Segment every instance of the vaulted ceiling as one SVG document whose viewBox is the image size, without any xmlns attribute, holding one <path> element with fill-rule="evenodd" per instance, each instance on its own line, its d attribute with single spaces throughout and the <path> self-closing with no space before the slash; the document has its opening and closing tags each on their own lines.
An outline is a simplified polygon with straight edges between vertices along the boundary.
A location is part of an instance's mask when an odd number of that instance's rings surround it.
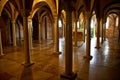
<svg viewBox="0 0 120 80">
<path fill-rule="evenodd" d="M 13 4 L 13 7 L 14 5 L 16 11 L 20 12 L 22 9 L 26 9 L 30 11 L 31 11 L 35 12 L 33 11 L 37 8 L 40 8 L 38 9 L 42 11 L 41 12 L 45 10 L 46 9 L 41 9 L 42 7 L 40 6 L 46 6 L 49 11 L 52 11 L 50 12 L 54 15 L 57 14 L 58 8 L 59 10 L 65 9 L 65 7 L 68 3 L 70 6 L 69 8 L 72 8 L 79 13 L 82 10 L 80 9 L 84 9 L 86 11 L 91 11 L 89 12 L 95 11 L 95 12 L 98 18 L 99 16 L 100 18 L 107 15 L 111 13 L 114 13 L 119 14 L 120 12 L 120 0 L 0 0 L 0 12 L 3 8 L 7 10 L 8 10 L 8 12 L 12 13 L 10 8 L 11 8 L 9 3 L 5 3 L 8 1 Z M 39 2 L 43 2 L 42 4 Z M 47 5 L 45 4 L 43 3 L 47 3 Z M 59 5 L 59 9 L 58 7 L 58 3 Z M 3 6 L 4 3 L 4 8 Z"/>
</svg>

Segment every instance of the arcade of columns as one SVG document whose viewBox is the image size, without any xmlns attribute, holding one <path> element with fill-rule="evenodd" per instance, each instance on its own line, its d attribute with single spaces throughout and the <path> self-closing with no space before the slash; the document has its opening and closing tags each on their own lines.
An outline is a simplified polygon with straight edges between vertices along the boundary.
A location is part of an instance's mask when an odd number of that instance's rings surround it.
<svg viewBox="0 0 120 80">
<path fill-rule="evenodd" d="M 68 8 L 66 8 L 66 11 L 65 9 L 67 15 L 66 16 L 65 32 L 65 73 L 61 74 L 61 77 L 69 78 L 72 79 L 70 78 L 75 78 L 76 76 L 76 72 L 75 74 L 72 70 L 73 61 L 72 54 L 73 56 L 72 51 L 73 53 L 72 49 L 73 45 L 72 47 L 72 10 Z M 32 29 L 31 27 L 32 23 L 32 19 L 29 14 L 30 13 L 27 9 L 23 9 L 21 12 L 23 18 L 24 34 L 24 46 L 25 52 L 24 50 L 25 54 L 25 61 L 24 65 L 27 67 L 33 64 L 34 63 L 31 63 L 30 53 L 30 49 L 32 49 Z M 85 12 L 85 18 L 86 22 L 85 24 L 87 32 L 86 43 L 86 53 L 84 57 L 84 58 L 88 59 L 92 59 L 92 57 L 90 53 L 91 49 L 91 36 L 90 38 L 91 28 L 90 29 L 91 16 L 92 14 L 88 11 Z M 100 48 L 100 23 L 103 26 L 102 27 L 102 31 L 101 42 L 103 43 L 106 39 L 106 25 L 105 27 L 106 22 L 106 18 L 102 18 L 102 19 L 102 23 L 99 22 L 101 21 L 101 19 L 99 18 L 97 18 L 97 23 L 98 21 L 97 28 L 97 35 L 96 48 Z M 59 15 L 54 15 L 54 39 L 55 49 L 55 53 L 57 54 L 61 53 L 59 51 L 59 35 L 58 31 L 59 33 L 58 23 Z M 13 46 L 17 46 L 16 40 L 15 25 L 15 21 L 13 18 L 12 23 L 12 28 L 13 42 Z M 76 16 L 75 23 L 75 45 L 77 48 L 77 20 L 78 20 Z M 42 22 L 40 21 L 42 20 L 38 21 L 39 23 L 39 43 L 43 42 L 42 41 L 41 39 L 42 33 L 41 33 L 42 31 L 41 26 L 40 28 Z M 0 55 L 3 55 L 2 41 L 1 36 L 1 30 L 0 32 Z M 120 15 L 119 18 L 120 20 Z M 120 21 L 119 24 L 120 26 Z M 68 5 L 67 7 L 69 7 Z M 120 33 L 120 30 L 119 31 Z"/>
</svg>

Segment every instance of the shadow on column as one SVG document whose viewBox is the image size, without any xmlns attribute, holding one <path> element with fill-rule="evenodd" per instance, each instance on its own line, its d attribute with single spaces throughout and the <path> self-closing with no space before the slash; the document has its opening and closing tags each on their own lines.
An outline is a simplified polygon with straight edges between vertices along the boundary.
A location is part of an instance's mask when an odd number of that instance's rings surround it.
<svg viewBox="0 0 120 80">
<path fill-rule="evenodd" d="M 25 67 L 24 66 L 23 71 L 21 75 L 20 80 L 33 80 L 32 67 Z"/>
</svg>

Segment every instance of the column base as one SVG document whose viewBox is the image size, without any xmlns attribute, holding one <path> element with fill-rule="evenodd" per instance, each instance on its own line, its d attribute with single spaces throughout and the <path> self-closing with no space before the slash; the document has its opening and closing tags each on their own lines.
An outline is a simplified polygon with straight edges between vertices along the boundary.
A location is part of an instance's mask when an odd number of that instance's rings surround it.
<svg viewBox="0 0 120 80">
<path fill-rule="evenodd" d="M 91 60 L 92 58 L 92 56 L 85 56 L 82 58 Z"/>
<path fill-rule="evenodd" d="M 4 56 L 6 54 L 1 53 L 0 56 Z"/>
<path fill-rule="evenodd" d="M 101 44 L 105 43 L 103 42 L 105 41 L 101 41 Z"/>
<path fill-rule="evenodd" d="M 35 63 L 25 63 L 21 65 L 24 65 L 24 67 L 29 67 L 33 65 Z"/>
<path fill-rule="evenodd" d="M 55 52 L 52 54 L 56 54 L 59 55 L 63 53 L 61 52 Z"/>
<path fill-rule="evenodd" d="M 96 47 L 98 46 L 94 47 L 97 49 L 100 49 L 102 47 Z"/>
<path fill-rule="evenodd" d="M 59 76 L 62 78 L 64 78 L 70 80 L 75 80 L 76 76 L 77 78 L 77 73 L 73 73 L 72 75 L 68 75 L 64 73 Z"/>
</svg>

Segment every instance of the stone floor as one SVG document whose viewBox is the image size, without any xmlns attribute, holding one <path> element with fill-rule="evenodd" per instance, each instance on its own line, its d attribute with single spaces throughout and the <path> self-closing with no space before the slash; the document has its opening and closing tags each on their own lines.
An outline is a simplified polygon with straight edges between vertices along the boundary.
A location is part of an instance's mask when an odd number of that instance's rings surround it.
<svg viewBox="0 0 120 80">
<path fill-rule="evenodd" d="M 41 44 L 35 44 L 35 42 L 33 48 L 31 51 L 31 63 L 35 63 L 31 66 L 26 68 L 23 64 L 24 64 L 24 56 L 23 47 L 14 47 L 8 46 L 10 47 L 5 47 L 4 50 L 3 49 L 5 55 L 4 56 L 0 56 L 0 80 L 67 80 L 65 79 L 60 78 L 60 74 L 64 72 L 65 63 L 64 61 L 65 57 L 64 50 L 64 40 L 62 39 L 60 39 L 60 51 L 63 53 L 59 55 L 54 53 L 54 45 L 48 41 L 49 42 L 39 45 Z M 103 44 L 100 49 L 96 49 L 95 46 L 96 40 L 94 39 L 91 40 L 91 55 L 93 56 L 92 60 L 88 61 L 90 60 L 83 59 L 83 57 L 85 54 L 85 44 L 84 42 L 80 42 L 78 43 L 78 47 L 73 47 L 73 71 L 77 73 L 78 76 L 77 76 L 76 80 L 120 80 L 120 44 L 116 38 L 109 38 L 111 39 L 107 39 Z"/>
</svg>

